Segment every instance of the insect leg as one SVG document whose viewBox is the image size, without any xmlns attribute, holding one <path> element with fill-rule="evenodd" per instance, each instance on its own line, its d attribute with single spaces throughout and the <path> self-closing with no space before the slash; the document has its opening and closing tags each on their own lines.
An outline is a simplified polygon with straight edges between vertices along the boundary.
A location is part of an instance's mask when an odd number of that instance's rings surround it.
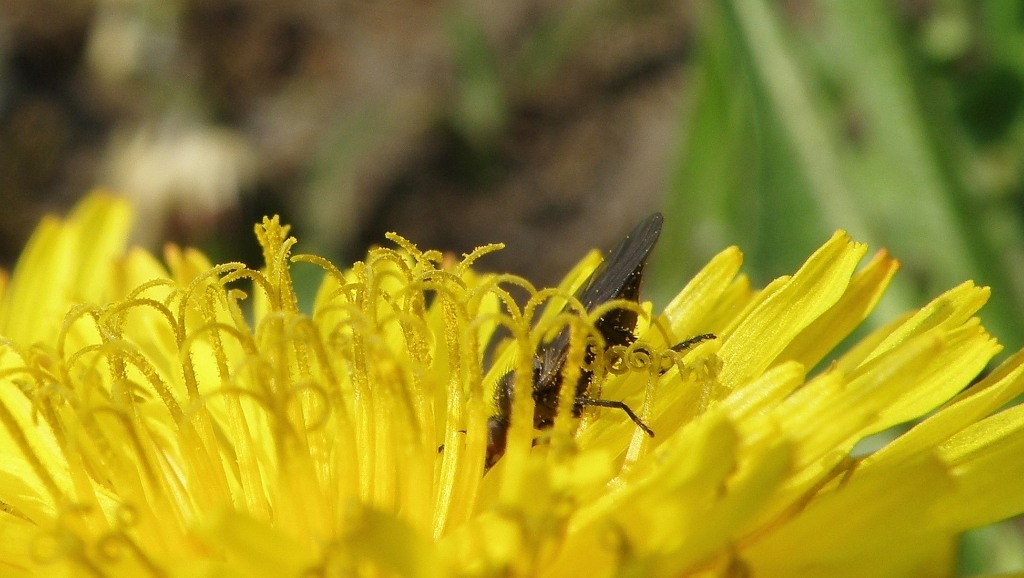
<svg viewBox="0 0 1024 578">
<path fill-rule="evenodd" d="M 633 411 L 628 405 L 621 401 L 608 400 L 585 397 L 577 397 L 575 401 L 579 406 L 594 406 L 618 409 L 624 411 L 631 420 L 646 433 L 651 437 L 654 437 L 654 433 Z"/>
<path fill-rule="evenodd" d="M 714 334 L 707 333 L 698 335 L 685 340 L 670 348 L 674 351 L 679 352 L 687 350 L 699 343 L 716 338 Z"/>
</svg>

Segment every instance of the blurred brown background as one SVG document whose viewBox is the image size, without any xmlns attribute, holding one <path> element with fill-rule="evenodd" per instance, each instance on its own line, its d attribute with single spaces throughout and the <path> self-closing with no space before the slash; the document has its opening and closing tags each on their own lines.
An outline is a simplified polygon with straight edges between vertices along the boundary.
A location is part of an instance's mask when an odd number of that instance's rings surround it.
<svg viewBox="0 0 1024 578">
<path fill-rule="evenodd" d="M 690 3 L 670 1 L 309 2 L 158 0 L 85 2 L 5 0 L 0 16 L 0 231 L 0 261 L 8 268 L 42 212 L 62 211 L 96 184 L 133 198 L 140 214 L 136 241 L 157 249 L 164 240 L 201 246 L 219 260 L 260 261 L 250 227 L 263 215 L 278 213 L 293 225 L 302 251 L 318 251 L 343 262 L 358 258 L 368 244 L 383 242 L 383 232 L 394 229 L 425 247 L 464 252 L 479 244 L 502 241 L 509 247 L 481 265 L 521 273 L 538 282 L 553 282 L 590 246 L 609 247 L 640 218 L 656 208 L 677 146 L 683 76 L 692 44 Z"/>
<path fill-rule="evenodd" d="M 903 269 L 879 309 L 889 319 L 970 278 L 994 290 L 983 320 L 1010 350 L 1024 344 L 1024 89 L 1024 4 L 1017 0 L 865 0 L 851 3 L 822 0 L 446 0 L 442 1 L 100 0 L 2 0 L 0 4 L 0 266 L 9 267 L 42 213 L 63 211 L 94 186 L 107 186 L 133 199 L 139 213 L 135 241 L 156 250 L 167 240 L 200 247 L 216 261 L 261 262 L 251 225 L 275 212 L 294 225 L 300 251 L 323 254 L 344 266 L 393 229 L 424 247 L 463 253 L 484 243 L 505 242 L 508 248 L 479 261 L 480 268 L 516 272 L 539 284 L 552 284 L 590 247 L 610 249 L 640 218 L 661 207 L 666 225 L 647 277 L 646 296 L 662 304 L 711 256 L 732 243 L 741 247 L 755 285 L 792 271 L 838 228 L 899 258 Z"/>
</svg>

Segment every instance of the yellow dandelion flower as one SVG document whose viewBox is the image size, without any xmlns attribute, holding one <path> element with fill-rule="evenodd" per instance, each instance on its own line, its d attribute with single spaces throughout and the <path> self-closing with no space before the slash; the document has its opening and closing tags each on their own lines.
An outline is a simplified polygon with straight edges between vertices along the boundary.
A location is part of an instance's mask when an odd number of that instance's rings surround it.
<svg viewBox="0 0 1024 578">
<path fill-rule="evenodd" d="M 255 227 L 266 261 L 259 270 L 236 262 L 213 266 L 199 252 L 167 248 L 163 264 L 142 249 L 123 250 L 131 212 L 111 195 L 93 194 L 66 220 L 44 220 L 0 292 L 0 574 L 7 576 L 864 576 L 951 575 L 958 532 L 1024 512 L 1024 494 L 1015 487 L 1024 472 L 1024 406 L 999 410 L 1024 389 L 1024 353 L 975 380 L 1000 348 L 974 317 L 989 292 L 968 282 L 875 331 L 836 358 L 829 354 L 868 316 L 898 266 L 884 251 L 859 268 L 867 249 L 838 232 L 795 273 L 756 291 L 740 273 L 741 255 L 734 247 L 715 257 L 661 314 L 648 306 L 619 301 L 581 317 L 572 295 L 602 260 L 597 252 L 587 256 L 558 289 L 540 290 L 513 276 L 480 274 L 472 267 L 493 245 L 455 261 L 397 237 L 345 270 L 317 256 L 294 254 L 295 240 L 275 217 Z M 559 417 L 550 429 L 534 430 L 534 354 L 562 330 L 570 334 L 560 383 L 583 383 L 590 399 L 620 400 L 657 434 L 651 438 L 622 411 L 609 407 L 575 407 L 574 388 L 555 389 Z M 594 338 L 607 337 L 589 321 L 619 306 L 637 315 L 636 340 L 624 339 L 608 366 L 594 366 Z M 507 444 L 499 457 L 488 444 L 488 420 L 495 415 L 494 392 L 503 378 L 510 389 Z M 302 313 L 291 283 L 291 267 L 320 267 L 326 275 L 309 314 Z M 896 425 L 917 420 L 917 424 L 872 454 L 854 453 L 858 441 Z M 704 332 L 717 336 L 676 352 L 671 345 Z"/>
</svg>

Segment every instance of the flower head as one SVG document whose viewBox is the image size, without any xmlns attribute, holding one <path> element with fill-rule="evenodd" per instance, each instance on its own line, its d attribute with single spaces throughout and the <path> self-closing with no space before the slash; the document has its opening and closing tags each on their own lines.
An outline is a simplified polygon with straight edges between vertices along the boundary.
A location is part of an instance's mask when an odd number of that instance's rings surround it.
<svg viewBox="0 0 1024 578">
<path fill-rule="evenodd" d="M 236 262 L 213 266 L 198 252 L 168 247 L 162 264 L 141 249 L 122 250 L 130 212 L 112 197 L 96 193 L 64 221 L 49 219 L 40 226 L 3 291 L 0 315 L 0 567 L 9 575 L 185 576 L 488 575 L 602 576 L 625 575 L 891 576 L 949 574 L 957 532 L 1024 512 L 1024 495 L 1015 488 L 1024 470 L 1024 417 L 1019 407 L 997 411 L 1024 388 L 1022 353 L 976 380 L 1000 347 L 974 317 L 989 292 L 968 282 L 868 335 L 836 358 L 829 355 L 870 313 L 898 266 L 884 251 L 857 269 L 867 249 L 838 232 L 795 273 L 756 291 L 740 273 L 741 255 L 734 247 L 718 254 L 660 314 L 645 304 L 611 303 L 638 313 L 637 342 L 620 348 L 586 395 L 624 401 L 657 434 L 650 438 L 620 410 L 589 407 L 575 420 L 572 388 L 561 387 L 553 428 L 533 429 L 532 355 L 566 327 L 571 334 L 563 383 L 575 383 L 589 359 L 585 336 L 596 337 L 592 316 L 573 314 L 573 292 L 601 261 L 597 252 L 587 256 L 558 289 L 538 290 L 519 277 L 478 273 L 472 266 L 496 245 L 455 260 L 397 237 L 345 270 L 318 256 L 292 254 L 296 242 L 275 217 L 255 227 L 266 261 L 259 270 Z M 488 418 L 494 414 L 493 390 L 514 369 L 507 450 L 485 474 Z M 301 266 L 322 268 L 325 277 L 309 314 L 298 305 L 289 270 Z M 919 418 L 918 424 L 874 452 L 858 452 L 861 439 Z M 679 353 L 671 345 L 707 331 L 718 336 Z"/>
</svg>

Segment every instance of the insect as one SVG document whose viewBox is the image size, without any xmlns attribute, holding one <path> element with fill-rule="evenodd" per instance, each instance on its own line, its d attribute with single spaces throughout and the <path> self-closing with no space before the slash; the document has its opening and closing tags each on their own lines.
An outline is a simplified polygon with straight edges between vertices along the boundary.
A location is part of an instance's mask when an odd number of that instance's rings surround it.
<svg viewBox="0 0 1024 578">
<path fill-rule="evenodd" d="M 656 212 L 640 222 L 590 277 L 576 296 L 588 313 L 610 300 L 638 301 L 644 268 L 648 257 L 660 235 L 664 217 Z M 570 340 L 568 328 L 564 328 L 554 339 L 539 346 L 533 357 L 532 394 L 535 406 L 533 420 L 534 429 L 551 428 L 557 412 L 558 400 L 563 383 L 563 370 L 567 360 Z M 488 419 L 488 438 L 485 468 L 491 468 L 505 452 L 513 397 L 514 370 L 499 379 L 494 395 L 496 413 Z M 588 390 L 594 378 L 594 372 L 589 368 L 599 352 L 588 346 L 579 379 L 576 383 L 572 411 L 573 417 L 579 417 L 587 406 L 607 407 L 621 410 L 648 435 L 653 437 L 654 433 L 625 402 L 590 397 Z M 617 308 L 609 311 L 596 320 L 594 327 L 603 339 L 605 348 L 631 345 L 636 339 L 634 332 L 638 316 L 634 309 Z M 701 334 L 686 340 L 671 348 L 677 352 L 685 350 L 698 343 L 716 337 L 711 334 Z"/>
</svg>

